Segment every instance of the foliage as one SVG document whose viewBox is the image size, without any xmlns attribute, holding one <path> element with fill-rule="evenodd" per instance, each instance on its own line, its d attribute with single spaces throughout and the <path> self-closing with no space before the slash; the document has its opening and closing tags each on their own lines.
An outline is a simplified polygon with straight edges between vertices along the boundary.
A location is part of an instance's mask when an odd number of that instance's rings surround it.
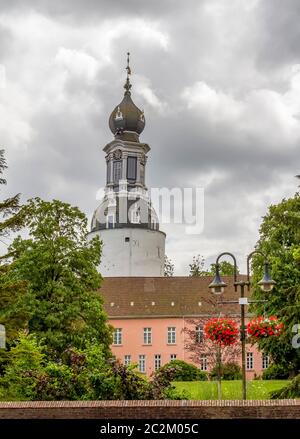
<svg viewBox="0 0 300 439">
<path fill-rule="evenodd" d="M 173 360 L 163 366 L 159 369 L 161 372 L 165 372 L 175 368 L 175 371 L 173 379 L 175 381 L 198 381 L 198 380 L 202 381 L 207 380 L 207 374 L 199 369 L 194 365 L 186 362 L 182 360 Z"/>
<path fill-rule="evenodd" d="M 26 285 L 21 281 L 12 281 L 9 276 L 10 270 L 10 265 L 7 259 L 10 255 L 6 253 L 0 257 L 0 324 L 5 325 L 6 331 L 6 338 L 8 342 L 14 339 L 17 335 L 18 329 L 25 326 L 25 321 L 23 313 L 17 312 L 12 316 L 7 315 L 6 311 L 8 307 L 14 307 L 18 297 L 24 293 Z M 24 219 L 20 211 L 20 195 L 18 194 L 14 196 L 0 201 L 0 237 L 2 242 L 6 244 L 4 239 L 9 237 L 9 233 L 18 231 L 22 227 Z M 7 167 L 6 161 L 4 157 L 4 151 L 0 149 L 0 177 Z M 1 177 L 0 180 L 0 185 L 6 185 L 6 180 Z M 3 357 L 3 353 L 1 351 L 1 357 Z"/>
<path fill-rule="evenodd" d="M 278 336 L 282 333 L 283 329 L 283 323 L 278 321 L 277 317 L 273 316 L 268 317 L 260 316 L 253 319 L 247 324 L 247 333 L 255 340 L 267 337 L 274 336 Z"/>
<path fill-rule="evenodd" d="M 263 373 L 262 375 L 262 379 L 266 380 L 285 379 L 289 378 L 289 372 L 284 366 L 271 363 L 268 367 Z"/>
<path fill-rule="evenodd" d="M 71 348 L 63 352 L 61 357 L 58 361 L 49 360 L 45 354 L 47 347 L 34 336 L 21 333 L 14 347 L 7 353 L 8 361 L 4 375 L 0 379 L 0 400 L 107 400 L 115 399 L 119 400 L 126 399 L 176 399 L 180 398 L 171 384 L 176 372 L 174 368 L 156 372 L 150 381 L 141 376 L 134 371 L 134 367 L 127 367 L 117 361 L 107 361 L 100 345 L 91 345 L 82 350 Z"/>
<path fill-rule="evenodd" d="M 213 368 L 220 363 L 225 363 L 235 361 L 236 358 L 240 356 L 241 352 L 241 344 L 237 343 L 232 345 L 223 346 L 210 340 L 210 339 L 205 336 L 201 342 L 198 341 L 197 331 L 197 327 L 201 327 L 204 328 L 207 322 L 207 318 L 191 318 L 187 320 L 187 325 L 185 329 L 185 339 L 186 349 L 189 353 L 190 358 L 194 364 L 201 364 L 203 356 L 205 357 L 209 368 Z M 215 307 L 215 302 L 212 300 L 212 306 Z"/>
<path fill-rule="evenodd" d="M 22 400 L 27 399 L 31 400 L 35 398 L 36 390 L 36 379 L 43 368 L 44 356 L 43 350 L 34 336 L 27 336 L 24 332 L 20 334 L 16 344 L 7 354 L 7 362 L 4 375 L 0 379 L 0 399 L 15 400 Z"/>
<path fill-rule="evenodd" d="M 270 395 L 271 399 L 287 399 L 300 398 L 300 374 L 298 374 L 287 386 L 281 389 L 272 391 Z"/>
<path fill-rule="evenodd" d="M 13 281 L 28 283 L 28 289 L 18 304 L 17 311 L 21 310 L 28 320 L 28 329 L 30 333 L 35 333 L 39 339 L 43 338 L 47 346 L 48 354 L 52 354 L 53 358 L 70 347 L 83 349 L 91 343 L 100 343 L 108 356 L 111 339 L 111 329 L 107 323 L 107 317 L 103 310 L 103 304 L 98 292 L 101 282 L 101 275 L 97 272 L 101 251 L 101 243 L 97 237 L 87 243 L 87 220 L 84 214 L 80 212 L 78 208 L 56 200 L 47 202 L 35 197 L 23 209 L 30 235 L 29 239 L 16 238 L 11 246 L 10 251 L 13 255 L 10 277 Z M 11 309 L 9 314 L 14 315 L 15 309 Z"/>
<path fill-rule="evenodd" d="M 300 369 L 300 349 L 294 349 L 291 342 L 293 326 L 300 323 L 300 200 L 300 196 L 297 192 L 294 197 L 284 200 L 277 205 L 271 205 L 260 227 L 260 237 L 256 247 L 267 255 L 271 266 L 271 276 L 277 283 L 272 292 L 267 294 L 261 291 L 259 287 L 255 287 L 253 294 L 254 299 L 263 300 L 267 299 L 266 304 L 256 303 L 252 305 L 251 310 L 257 315 L 276 315 L 285 326 L 285 331 L 278 337 L 263 338 L 258 341 L 260 349 L 270 355 L 276 364 L 280 364 L 288 370 L 292 369 L 296 375 Z M 257 285 L 262 276 L 263 258 L 258 255 L 253 261 L 253 284 Z"/>
<path fill-rule="evenodd" d="M 210 269 L 205 269 L 205 258 L 199 254 L 197 256 L 193 256 L 192 264 L 189 264 L 190 271 L 189 275 L 193 277 L 210 276 L 214 276 L 216 273 L 216 264 L 214 263 L 210 265 Z M 219 264 L 219 269 L 220 275 L 226 276 L 230 274 L 230 276 L 234 274 L 234 265 L 227 261 L 221 261 Z M 238 274 L 238 269 L 237 272 Z"/>
<path fill-rule="evenodd" d="M 230 276 L 234 275 L 234 265 L 231 263 L 227 261 L 221 261 L 219 264 L 219 272 L 221 276 Z M 211 275 L 215 275 L 216 273 L 216 265 L 214 262 L 210 267 L 210 271 Z M 238 275 L 239 271 L 237 268 L 237 273 Z"/>
<path fill-rule="evenodd" d="M 221 364 L 221 369 L 220 371 L 222 380 L 240 380 L 242 377 L 241 367 L 235 362 L 226 362 L 228 363 Z M 218 378 L 218 366 L 216 366 L 211 370 L 210 374 L 210 378 L 214 380 Z"/>
<path fill-rule="evenodd" d="M 19 230 L 23 223 L 23 218 L 20 212 L 20 193 L 14 196 L 0 201 L 0 219 L 1 217 L 0 226 L 0 237 L 8 236 L 10 232 Z M 4 171 L 7 167 L 6 161 L 4 155 L 4 150 L 0 150 L 0 175 L 2 175 Z M 7 180 L 0 176 L 0 185 L 5 185 Z"/>
<path fill-rule="evenodd" d="M 190 272 L 189 276 L 192 277 L 197 277 L 204 276 L 209 274 L 204 268 L 205 264 L 205 260 L 204 257 L 199 254 L 197 256 L 193 256 L 193 259 L 191 264 L 189 264 Z"/>
<path fill-rule="evenodd" d="M 214 318 L 207 321 L 204 329 L 206 337 L 212 341 L 212 342 L 221 346 L 229 346 L 235 344 L 238 340 L 239 335 L 239 331 L 237 323 L 233 319 L 222 317 L 224 318 Z"/>
<path fill-rule="evenodd" d="M 168 255 L 165 255 L 164 264 L 164 277 L 170 277 L 174 276 L 174 265 L 171 259 L 166 256 Z"/>
</svg>

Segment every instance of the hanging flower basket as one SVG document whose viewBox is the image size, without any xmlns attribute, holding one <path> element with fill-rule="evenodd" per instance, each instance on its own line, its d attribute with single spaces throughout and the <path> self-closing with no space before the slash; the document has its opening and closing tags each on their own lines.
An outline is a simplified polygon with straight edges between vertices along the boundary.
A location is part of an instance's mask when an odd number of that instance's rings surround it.
<svg viewBox="0 0 300 439">
<path fill-rule="evenodd" d="M 269 317 L 260 316 L 250 321 L 247 325 L 247 332 L 250 336 L 254 338 L 259 339 L 271 336 L 278 336 L 281 334 L 284 327 L 283 323 L 280 322 L 277 317 L 273 316 Z"/>
<path fill-rule="evenodd" d="M 238 341 L 240 332 L 239 331 L 237 323 L 233 320 L 228 318 L 215 318 L 208 321 L 205 326 L 204 330 L 207 338 L 217 344 L 221 346 L 229 346 L 234 344 Z"/>
</svg>

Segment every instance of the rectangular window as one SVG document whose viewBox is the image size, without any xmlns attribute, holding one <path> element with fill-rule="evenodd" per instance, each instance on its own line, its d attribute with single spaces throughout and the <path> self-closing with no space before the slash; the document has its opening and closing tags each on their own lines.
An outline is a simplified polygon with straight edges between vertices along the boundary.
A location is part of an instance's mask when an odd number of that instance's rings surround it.
<svg viewBox="0 0 300 439">
<path fill-rule="evenodd" d="M 177 354 L 171 354 L 170 357 L 170 361 L 175 360 L 176 360 L 177 356 Z"/>
<path fill-rule="evenodd" d="M 125 355 L 124 358 L 124 364 L 125 366 L 129 366 L 131 363 L 131 355 Z"/>
<path fill-rule="evenodd" d="M 139 355 L 138 369 L 140 371 L 138 372 L 145 373 L 146 369 L 146 356 L 144 355 Z"/>
<path fill-rule="evenodd" d="M 136 180 L 137 172 L 137 159 L 136 157 L 128 156 L 127 161 L 127 179 L 130 180 L 134 181 Z"/>
<path fill-rule="evenodd" d="M 162 355 L 159 354 L 155 355 L 154 368 L 156 372 L 161 366 L 161 356 Z"/>
<path fill-rule="evenodd" d="M 270 363 L 270 359 L 268 355 L 263 353 L 262 358 L 262 369 L 266 369 L 268 368 Z"/>
<path fill-rule="evenodd" d="M 203 343 L 204 339 L 203 325 L 200 325 L 196 326 L 196 343 Z"/>
<path fill-rule="evenodd" d="M 167 343 L 170 344 L 176 344 L 176 328 L 174 327 L 168 327 L 167 339 Z"/>
<path fill-rule="evenodd" d="M 114 330 L 113 337 L 113 344 L 116 345 L 121 345 L 122 343 L 122 328 L 117 328 Z"/>
<path fill-rule="evenodd" d="M 111 168 L 112 162 L 110 159 L 107 163 L 107 183 L 110 183 L 111 181 Z"/>
<path fill-rule="evenodd" d="M 114 228 L 114 216 L 112 215 L 108 215 L 107 220 L 107 228 L 110 229 Z"/>
<path fill-rule="evenodd" d="M 252 370 L 253 368 L 253 354 L 252 352 L 248 352 L 246 356 L 246 366 L 247 370 Z"/>
<path fill-rule="evenodd" d="M 145 182 L 145 168 L 144 164 L 141 163 L 140 166 L 140 180 L 141 184 L 144 184 Z"/>
<path fill-rule="evenodd" d="M 117 160 L 113 162 L 113 182 L 115 183 L 119 183 L 119 179 L 120 181 L 122 178 L 122 162 L 121 160 Z"/>
<path fill-rule="evenodd" d="M 152 342 L 152 328 L 146 327 L 148 328 L 144 328 L 143 339 L 143 343 L 146 344 L 151 344 Z"/>
<path fill-rule="evenodd" d="M 208 367 L 207 356 L 203 355 L 200 358 L 200 369 L 203 371 L 207 371 Z"/>
</svg>

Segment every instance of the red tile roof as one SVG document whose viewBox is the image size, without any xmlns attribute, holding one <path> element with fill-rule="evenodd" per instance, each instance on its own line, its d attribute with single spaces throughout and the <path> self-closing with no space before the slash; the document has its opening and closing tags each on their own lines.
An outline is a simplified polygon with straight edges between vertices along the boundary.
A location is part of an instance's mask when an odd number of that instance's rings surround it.
<svg viewBox="0 0 300 439">
<path fill-rule="evenodd" d="M 208 286 L 212 280 L 212 276 L 204 276 L 202 277 L 110 277 L 104 278 L 100 292 L 104 299 L 105 308 L 110 318 L 169 317 L 196 316 L 218 314 L 221 310 L 223 314 L 240 314 L 240 308 L 238 304 L 224 304 L 216 307 L 217 300 L 220 300 L 220 296 L 216 296 L 211 293 Z M 240 293 L 239 288 L 237 294 L 234 290 L 233 281 L 233 276 L 224 276 L 223 279 L 228 285 L 222 297 L 223 301 L 230 300 L 237 300 Z M 240 275 L 239 280 L 246 280 L 246 276 Z M 249 296 L 247 288 L 244 295 Z"/>
</svg>

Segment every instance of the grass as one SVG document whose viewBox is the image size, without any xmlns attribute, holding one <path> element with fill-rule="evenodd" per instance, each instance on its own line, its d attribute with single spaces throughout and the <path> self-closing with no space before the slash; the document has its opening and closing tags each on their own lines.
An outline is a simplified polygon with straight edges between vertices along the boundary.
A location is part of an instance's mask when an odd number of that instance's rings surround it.
<svg viewBox="0 0 300 439">
<path fill-rule="evenodd" d="M 198 400 L 202 400 L 217 399 L 217 381 L 195 381 L 193 382 L 174 382 L 174 384 L 179 393 L 185 392 L 187 399 Z M 289 381 L 285 380 L 269 380 L 265 381 L 261 380 L 253 380 L 247 382 L 247 399 L 252 399 L 256 400 L 269 399 L 269 395 L 271 391 L 279 389 L 287 385 Z M 242 399 L 242 385 L 241 381 L 237 380 L 235 381 L 222 381 L 222 399 L 231 400 Z"/>
</svg>

